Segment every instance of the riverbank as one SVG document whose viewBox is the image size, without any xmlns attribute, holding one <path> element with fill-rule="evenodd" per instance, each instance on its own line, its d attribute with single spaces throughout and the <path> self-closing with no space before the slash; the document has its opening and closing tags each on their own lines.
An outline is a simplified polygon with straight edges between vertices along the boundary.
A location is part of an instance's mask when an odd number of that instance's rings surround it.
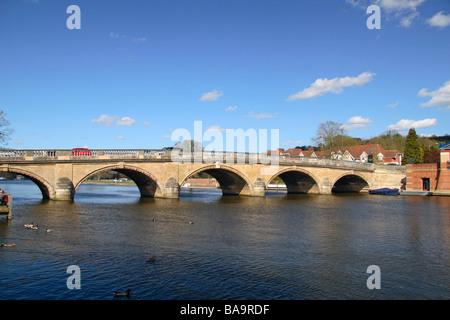
<svg viewBox="0 0 450 320">
<path fill-rule="evenodd" d="M 83 184 L 104 185 L 108 185 L 129 186 L 136 186 L 136 184 L 132 181 L 125 181 L 103 180 L 88 180 L 82 183 L 85 183 Z M 211 184 L 207 184 L 201 183 L 197 184 L 192 182 L 192 180 L 187 180 L 190 182 L 183 185 L 182 188 L 186 188 L 189 189 L 193 188 L 216 189 L 221 187 L 215 184 L 217 183 Z M 271 191 L 276 190 L 286 190 L 286 186 L 282 184 L 278 185 L 274 184 L 269 184 L 267 189 Z"/>
<path fill-rule="evenodd" d="M 135 186 L 137 185 L 133 182 L 135 181 L 123 181 L 105 180 L 88 180 L 82 183 L 85 184 L 104 185 L 110 185 L 131 186 Z"/>
</svg>

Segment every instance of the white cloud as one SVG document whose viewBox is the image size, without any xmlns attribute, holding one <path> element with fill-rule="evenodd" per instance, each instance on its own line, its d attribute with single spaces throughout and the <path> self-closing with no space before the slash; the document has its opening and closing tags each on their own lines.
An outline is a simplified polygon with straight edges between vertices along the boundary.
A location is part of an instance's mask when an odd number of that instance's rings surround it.
<svg viewBox="0 0 450 320">
<path fill-rule="evenodd" d="M 169 135 L 164 135 L 160 136 L 160 139 L 169 139 L 172 137 Z"/>
<path fill-rule="evenodd" d="M 443 14 L 443 11 L 440 11 L 431 18 L 426 21 L 429 25 L 437 27 L 441 27 L 441 28 L 445 27 L 450 26 L 450 14 L 447 15 Z"/>
<path fill-rule="evenodd" d="M 428 0 L 346 0 L 346 2 L 353 6 L 363 10 L 366 10 L 369 5 L 376 5 L 382 8 L 382 14 L 386 14 L 387 19 L 395 18 L 400 20 L 400 26 L 405 27 L 411 26 L 414 19 L 418 18 L 419 14 L 418 7 Z"/>
<path fill-rule="evenodd" d="M 373 121 L 368 118 L 364 118 L 360 116 L 355 116 L 347 120 L 347 124 L 343 125 L 343 128 L 346 130 L 352 130 L 365 128 Z"/>
<path fill-rule="evenodd" d="M 417 8 L 419 6 L 427 0 L 377 0 L 376 3 L 380 6 L 389 11 L 396 11 L 411 10 L 415 11 Z"/>
<path fill-rule="evenodd" d="M 296 145 L 296 146 L 301 144 L 304 142 L 301 140 L 288 140 L 282 143 L 283 146 L 289 146 Z"/>
<path fill-rule="evenodd" d="M 214 90 L 203 94 L 200 99 L 200 101 L 214 101 L 216 100 L 223 95 L 223 92 L 219 92 L 218 90 Z"/>
<path fill-rule="evenodd" d="M 104 114 L 97 119 L 92 119 L 91 122 L 96 122 L 100 124 L 104 124 L 107 126 L 112 126 L 114 121 L 115 121 L 120 117 L 116 116 L 111 116 Z"/>
<path fill-rule="evenodd" d="M 255 114 L 253 111 L 246 115 L 242 117 L 251 117 L 257 119 L 257 120 L 265 118 L 276 118 L 278 117 L 278 113 L 272 114 L 267 113 L 263 113 Z"/>
<path fill-rule="evenodd" d="M 427 138 L 435 136 L 435 134 L 427 133 L 429 134 L 421 134 L 418 136 L 423 137 L 429 137 Z"/>
<path fill-rule="evenodd" d="M 345 0 L 346 2 L 355 7 L 366 10 L 368 6 L 363 0 Z"/>
<path fill-rule="evenodd" d="M 414 20 L 419 17 L 419 13 L 416 9 L 427 0 L 377 0 L 376 3 L 378 5 L 383 9 L 390 15 L 392 15 L 400 20 L 400 26 L 407 28 L 411 26 Z"/>
<path fill-rule="evenodd" d="M 412 24 L 413 20 L 419 16 L 419 12 L 415 11 L 407 15 L 401 17 L 400 20 L 400 25 L 404 27 L 410 27 Z"/>
<path fill-rule="evenodd" d="M 143 122 L 144 126 L 151 126 L 151 124 L 149 122 L 145 121 L 144 120 L 144 124 Z"/>
<path fill-rule="evenodd" d="M 121 126 L 131 126 L 137 121 L 129 117 L 124 117 L 120 118 L 119 116 L 111 116 L 104 114 L 97 119 L 92 119 L 91 122 L 102 124 L 103 124 L 109 127 L 114 125 Z"/>
<path fill-rule="evenodd" d="M 224 110 L 227 112 L 230 111 L 235 111 L 237 108 L 236 104 L 235 106 L 230 106 Z"/>
<path fill-rule="evenodd" d="M 399 121 L 398 120 L 397 124 L 388 126 L 388 129 L 401 131 L 408 130 L 411 128 L 419 129 L 421 128 L 425 128 L 429 127 L 434 126 L 438 123 L 436 119 L 430 119 L 418 120 L 418 121 L 406 119 L 403 119 Z"/>
<path fill-rule="evenodd" d="M 223 128 L 221 128 L 221 127 L 217 125 L 213 125 L 213 126 L 207 128 L 206 131 L 215 131 L 224 132 L 227 130 Z"/>
<path fill-rule="evenodd" d="M 122 140 L 127 139 L 123 136 L 119 136 L 115 139 L 120 140 Z"/>
<path fill-rule="evenodd" d="M 399 104 L 399 102 L 395 102 L 397 103 L 391 103 L 386 106 L 389 108 L 394 108 L 398 106 Z"/>
<path fill-rule="evenodd" d="M 362 86 L 367 83 L 370 82 L 375 74 L 369 72 L 365 72 L 356 77 L 348 77 L 336 78 L 328 80 L 327 78 L 323 79 L 319 78 L 307 88 L 287 98 L 287 101 L 292 101 L 300 99 L 306 99 L 318 97 L 323 95 L 329 92 L 337 94 L 342 92 L 344 88 L 356 85 L 358 86 Z"/>
<path fill-rule="evenodd" d="M 129 117 L 123 117 L 119 119 L 118 119 L 116 123 L 116 125 L 121 126 L 131 126 L 135 124 L 136 120 Z"/>
<path fill-rule="evenodd" d="M 428 102 L 424 103 L 421 104 L 422 107 L 443 106 L 449 108 L 450 108 L 450 81 L 447 81 L 443 86 L 438 89 L 434 91 L 428 92 L 428 89 L 423 88 L 418 92 L 418 96 L 423 97 L 425 97 L 430 96 L 431 98 Z"/>
<path fill-rule="evenodd" d="M 117 33 L 112 31 L 109 35 L 110 38 L 114 39 L 121 38 L 125 38 L 125 36 L 123 35 L 121 35 Z"/>
<path fill-rule="evenodd" d="M 146 42 L 146 38 L 144 37 L 140 37 L 142 38 L 133 38 L 132 41 L 138 43 Z"/>
</svg>

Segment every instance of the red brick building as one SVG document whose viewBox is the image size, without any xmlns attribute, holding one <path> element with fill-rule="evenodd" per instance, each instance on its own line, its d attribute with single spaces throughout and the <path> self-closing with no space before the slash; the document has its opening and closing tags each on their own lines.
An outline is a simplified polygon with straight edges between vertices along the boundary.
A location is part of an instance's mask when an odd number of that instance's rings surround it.
<svg viewBox="0 0 450 320">
<path fill-rule="evenodd" d="M 450 143 L 440 147 L 440 164 L 436 163 L 422 164 L 410 164 L 406 165 L 406 191 L 420 192 L 427 191 L 431 192 L 436 195 L 442 194 L 443 195 L 450 195 Z"/>
</svg>

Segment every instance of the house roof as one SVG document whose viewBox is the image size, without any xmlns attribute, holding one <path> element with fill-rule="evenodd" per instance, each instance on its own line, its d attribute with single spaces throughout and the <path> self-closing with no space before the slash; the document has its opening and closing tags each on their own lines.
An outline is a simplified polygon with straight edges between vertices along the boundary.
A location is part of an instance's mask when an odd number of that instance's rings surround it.
<svg viewBox="0 0 450 320">
<path fill-rule="evenodd" d="M 341 148 L 337 148 L 332 151 L 335 153 L 339 153 L 343 154 L 348 153 L 355 159 L 360 159 L 360 156 L 364 153 L 368 156 L 371 152 L 374 157 L 376 157 L 381 153 L 385 159 L 390 158 L 396 159 L 397 155 L 402 153 L 397 150 L 386 150 L 378 144 L 366 144 L 368 145 L 346 146 Z M 292 148 L 287 150 L 279 149 L 277 150 L 279 154 L 287 154 L 291 156 L 299 156 L 310 157 L 315 155 L 319 158 L 329 157 L 329 154 L 325 151 L 314 151 L 314 147 L 307 150 L 303 150 L 299 148 Z"/>
<path fill-rule="evenodd" d="M 280 151 L 280 154 L 288 154 L 291 156 L 310 156 L 314 150 L 312 149 L 307 150 L 303 150 L 299 148 L 291 148 L 286 150 Z"/>
<path fill-rule="evenodd" d="M 385 158 L 395 158 L 397 155 L 402 153 L 397 150 L 386 150 L 381 146 L 378 144 L 369 144 L 365 145 L 347 146 L 345 147 L 336 149 L 335 153 L 336 152 L 340 151 L 343 153 L 347 150 L 355 159 L 359 159 L 360 157 L 363 153 L 364 151 L 368 156 L 371 152 L 374 157 L 381 153 L 384 157 Z"/>
<path fill-rule="evenodd" d="M 450 150 L 450 142 L 444 144 L 440 144 L 439 149 L 442 150 Z"/>
<path fill-rule="evenodd" d="M 399 154 L 403 154 L 397 150 L 385 150 L 384 157 L 387 158 L 394 158 Z"/>
</svg>

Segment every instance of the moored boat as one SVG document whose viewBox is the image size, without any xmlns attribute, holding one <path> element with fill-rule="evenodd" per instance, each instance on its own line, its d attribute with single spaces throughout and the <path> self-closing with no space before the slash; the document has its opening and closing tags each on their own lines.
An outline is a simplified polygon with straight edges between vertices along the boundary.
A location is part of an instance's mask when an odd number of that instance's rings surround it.
<svg viewBox="0 0 450 320">
<path fill-rule="evenodd" d="M 382 188 L 378 189 L 375 189 L 369 190 L 369 194 L 387 195 L 398 195 L 399 189 L 395 188 Z"/>
</svg>

